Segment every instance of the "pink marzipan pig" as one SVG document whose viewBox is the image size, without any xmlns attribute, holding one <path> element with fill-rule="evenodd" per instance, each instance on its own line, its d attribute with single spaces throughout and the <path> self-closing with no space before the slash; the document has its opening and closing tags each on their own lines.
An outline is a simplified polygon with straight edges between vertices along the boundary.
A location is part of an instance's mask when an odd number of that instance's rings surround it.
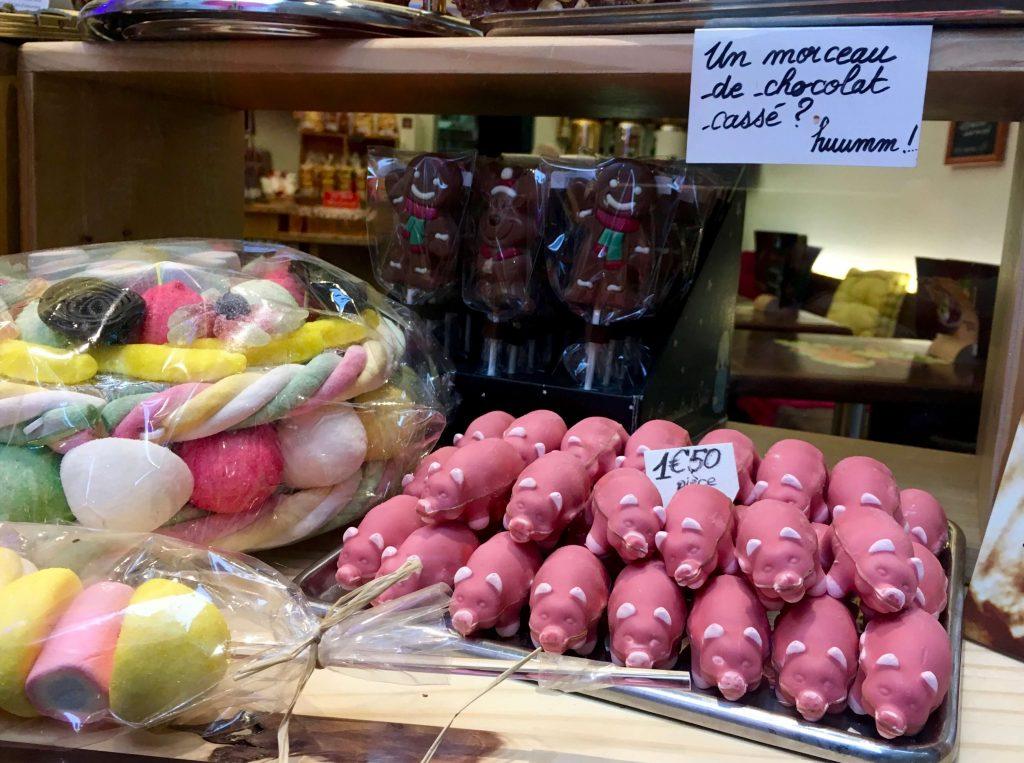
<svg viewBox="0 0 1024 763">
<path fill-rule="evenodd" d="M 760 458 L 752 440 L 743 433 L 732 429 L 724 428 L 709 432 L 700 440 L 700 445 L 723 444 L 727 443 L 733 446 L 734 456 L 737 468 L 739 491 L 736 498 L 737 504 L 748 504 L 753 502 L 754 480 L 760 462 Z"/>
<path fill-rule="evenodd" d="M 828 508 L 824 497 L 827 481 L 827 470 L 824 457 L 820 450 L 809 443 L 794 439 L 786 439 L 776 443 L 768 449 L 761 461 L 757 471 L 757 480 L 751 493 L 750 502 L 766 499 L 778 500 L 796 505 L 810 521 L 828 522 Z"/>
<path fill-rule="evenodd" d="M 900 507 L 900 493 L 897 483 L 888 467 L 876 459 L 864 456 L 853 456 L 840 460 L 830 472 L 827 494 L 828 508 L 833 515 L 849 508 L 867 506 L 878 508 L 893 516 Z"/>
<path fill-rule="evenodd" d="M 425 522 L 463 521 L 473 530 L 485 530 L 495 517 L 500 517 L 506 505 L 513 483 L 524 466 L 514 448 L 503 440 L 490 438 L 461 447 L 447 461 L 444 466 L 427 477 L 418 503 L 419 511 Z"/>
<path fill-rule="evenodd" d="M 606 473 L 594 487 L 591 496 L 592 525 L 586 541 L 587 548 L 596 555 L 604 555 L 611 547 L 627 563 L 647 558 L 655 548 L 656 535 L 665 525 L 666 511 L 660 504 L 660 493 L 651 480 L 642 472 L 636 469 L 622 468 Z"/>
<path fill-rule="evenodd" d="M 684 447 L 692 444 L 689 434 L 684 428 L 673 422 L 665 420 L 655 419 L 645 423 L 635 430 L 629 437 L 626 443 L 623 455 L 616 458 L 616 465 L 620 467 L 633 468 L 643 471 L 645 467 L 644 453 L 650 450 Z"/>
<path fill-rule="evenodd" d="M 832 523 L 832 543 L 835 560 L 826 577 L 828 595 L 841 599 L 853 592 L 860 597 L 862 609 L 876 613 L 895 613 L 909 606 L 918 589 L 920 577 L 924 570 L 922 561 L 915 557 L 910 537 L 895 520 L 881 509 L 864 507 L 840 513 Z"/>
<path fill-rule="evenodd" d="M 858 635 L 854 618 L 844 603 L 830 597 L 806 598 L 797 604 L 787 608 L 776 621 L 772 637 L 772 663 L 777 676 L 776 696 L 782 704 L 795 707 L 800 715 L 808 721 L 818 721 L 827 713 L 838 713 L 845 709 L 849 688 L 857 673 Z"/>
<path fill-rule="evenodd" d="M 397 552 L 397 548 L 416 530 L 422 527 L 423 523 L 417 511 L 417 499 L 407 495 L 398 495 L 374 507 L 366 514 L 357 527 L 349 527 L 343 534 L 343 545 L 338 558 L 337 581 L 344 589 L 353 589 L 374 578 L 383 560 Z"/>
<path fill-rule="evenodd" d="M 746 581 L 738 576 L 724 575 L 713 579 L 697 594 L 691 610 L 687 628 L 690 639 L 691 661 L 691 678 L 698 689 L 716 686 L 725 698 L 734 701 L 758 687 L 762 679 L 770 648 L 770 630 L 765 610 Z"/>
<path fill-rule="evenodd" d="M 616 457 L 621 455 L 628 439 L 627 431 L 618 423 L 605 417 L 590 417 L 582 420 L 568 430 L 560 443 L 560 450 L 571 454 L 583 463 L 592 480 L 596 480 L 615 467 Z"/>
<path fill-rule="evenodd" d="M 862 637 L 859 670 L 849 696 L 849 707 L 856 713 L 873 717 L 879 734 L 886 739 L 918 734 L 930 715 L 942 702 L 949 688 L 952 666 L 952 655 L 948 634 L 935 618 L 920 609 L 911 609 L 892 617 L 878 618 L 869 622 Z"/>
<path fill-rule="evenodd" d="M 505 524 L 514 540 L 523 543 L 530 541 L 545 543 L 556 541 L 577 516 L 583 512 L 590 494 L 590 479 L 582 464 L 575 457 L 560 451 L 553 451 L 538 459 L 524 469 L 518 477 L 505 512 Z"/>
<path fill-rule="evenodd" d="M 901 523 L 911 536 L 927 548 L 934 554 L 938 554 L 948 543 L 948 522 L 944 509 L 934 496 L 924 490 L 914 489 L 906 489 L 901 492 L 900 508 L 896 516 L 897 521 Z"/>
<path fill-rule="evenodd" d="M 826 593 L 825 575 L 818 558 L 818 537 L 812 525 L 798 508 L 792 504 L 766 499 L 740 509 L 738 513 L 736 537 L 736 555 L 740 568 L 752 584 L 763 605 L 770 610 L 778 610 L 786 603 L 796 603 L 806 595 L 820 596 Z"/>
<path fill-rule="evenodd" d="M 374 600 L 373 604 L 378 605 L 441 582 L 453 587 L 456 571 L 465 565 L 479 544 L 476 535 L 464 525 L 457 522 L 425 526 L 413 532 L 398 548 L 396 553 L 383 560 L 376 577 L 380 577 L 396 570 L 410 558 L 417 557 L 422 565 L 422 570 L 388 589 Z"/>
<path fill-rule="evenodd" d="M 461 449 L 472 442 L 492 438 L 500 438 L 514 419 L 512 415 L 503 411 L 497 410 L 483 414 L 469 423 L 465 433 L 458 433 L 453 436 L 453 446 Z"/>
<path fill-rule="evenodd" d="M 530 597 L 530 612 L 529 626 L 533 642 L 547 652 L 560 654 L 573 650 L 584 656 L 593 651 L 597 641 L 597 628 L 606 608 L 609 594 L 609 576 L 603 565 L 592 553 L 582 546 L 563 546 L 555 551 L 542 565 L 534 579 Z"/>
<path fill-rule="evenodd" d="M 733 544 L 734 540 L 735 516 L 732 504 L 726 496 L 716 489 L 705 485 L 693 484 L 684 487 L 675 494 L 666 509 L 665 529 L 656 533 L 655 542 L 669 572 L 679 586 L 698 590 L 715 572 L 736 573 L 737 567 Z"/>
<path fill-rule="evenodd" d="M 915 557 L 921 560 L 923 564 L 923 573 L 919 581 L 919 589 L 913 600 L 915 605 L 936 617 L 946 608 L 948 601 L 948 579 L 940 562 L 930 550 L 913 540 L 912 542 Z"/>
<path fill-rule="evenodd" d="M 450 607 L 453 627 L 465 637 L 476 631 L 494 627 L 500 637 L 512 636 L 519 628 L 522 608 L 528 600 L 532 583 L 542 561 L 538 548 L 533 543 L 516 543 L 506 531 L 497 534 L 477 548 L 470 557 L 466 565 L 457 571 L 454 578 L 455 585 Z"/>
<path fill-rule="evenodd" d="M 413 472 L 405 475 L 402 480 L 403 493 L 417 498 L 421 497 L 426 480 L 429 475 L 441 469 L 447 461 L 456 451 L 455 446 L 445 446 L 425 456 Z"/>
<path fill-rule="evenodd" d="M 501 437 L 514 446 L 524 464 L 529 464 L 547 453 L 557 450 L 567 431 L 567 427 L 562 417 L 553 411 L 541 409 L 526 414 L 512 421 Z"/>
<path fill-rule="evenodd" d="M 663 562 L 655 560 L 628 565 L 617 577 L 609 598 L 608 611 L 611 656 L 614 664 L 640 668 L 672 669 L 678 658 L 687 615 L 686 603 L 681 590 L 667 573 Z"/>
</svg>

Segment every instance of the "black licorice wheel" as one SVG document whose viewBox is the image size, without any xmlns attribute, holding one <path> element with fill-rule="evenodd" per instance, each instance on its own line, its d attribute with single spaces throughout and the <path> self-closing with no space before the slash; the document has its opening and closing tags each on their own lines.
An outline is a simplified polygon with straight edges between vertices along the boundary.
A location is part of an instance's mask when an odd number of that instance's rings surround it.
<svg viewBox="0 0 1024 763">
<path fill-rule="evenodd" d="M 82 277 L 66 279 L 55 284 L 44 292 L 39 301 L 38 312 L 40 319 L 53 330 L 74 341 L 95 344 L 123 344 L 132 342 L 137 338 L 145 315 L 145 303 L 138 293 L 100 279 Z"/>
</svg>

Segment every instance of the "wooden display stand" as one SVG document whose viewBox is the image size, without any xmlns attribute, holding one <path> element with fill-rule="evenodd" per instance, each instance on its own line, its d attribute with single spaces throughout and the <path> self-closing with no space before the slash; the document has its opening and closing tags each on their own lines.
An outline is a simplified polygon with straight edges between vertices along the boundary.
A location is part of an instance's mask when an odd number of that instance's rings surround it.
<svg viewBox="0 0 1024 763">
<path fill-rule="evenodd" d="M 20 53 L 22 249 L 165 236 L 240 236 L 243 231 L 243 109 L 324 109 L 418 113 L 547 114 L 630 118 L 687 116 L 693 35 L 668 34 L 648 36 L 132 44 L 35 43 Z M 706 759 L 780 759 L 784 753 L 693 727 L 567 695 L 541 694 L 531 687 L 507 683 L 461 716 L 458 731 L 441 755 L 509 759 L 581 755 L 627 759 L 678 759 L 682 751 Z M 842 455 L 869 452 L 890 464 L 900 481 L 936 492 L 965 531 L 974 555 L 1024 398 L 1024 281 L 1021 226 L 1024 221 L 1024 133 L 1018 139 L 1013 187 L 984 394 L 978 457 L 802 435 L 824 447 L 831 463 Z M 330 754 L 345 758 L 346 744 L 355 757 L 418 759 L 438 726 L 483 684 L 471 679 L 429 689 L 320 672 L 308 686 L 297 707 L 299 726 L 320 726 Z M 1024 115 L 1024 33 L 1015 29 L 934 32 L 924 118 L 1019 121 Z M 1024 666 L 967 644 L 963 688 L 962 754 L 965 760 L 1020 760 L 1024 755 L 1020 722 L 1024 709 Z M 174 733 L 163 738 L 112 737 L 105 749 L 208 760 L 212 749 L 195 736 Z M 299 549 L 275 557 L 293 571 L 305 561 Z M 755 432 L 760 448 L 786 434 L 772 430 Z M 71 734 L 46 743 L 76 746 Z M 20 732 L 0 729 L 5 740 Z"/>
</svg>

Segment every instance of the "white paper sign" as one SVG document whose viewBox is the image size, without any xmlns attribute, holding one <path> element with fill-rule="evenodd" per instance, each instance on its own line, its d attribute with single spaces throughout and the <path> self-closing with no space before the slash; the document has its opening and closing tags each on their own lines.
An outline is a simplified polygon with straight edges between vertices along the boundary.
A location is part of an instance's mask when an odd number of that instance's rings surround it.
<svg viewBox="0 0 1024 763">
<path fill-rule="evenodd" d="M 716 488 L 733 501 L 739 490 L 734 450 L 732 444 L 724 443 L 657 450 L 649 450 L 644 453 L 645 472 L 658 488 L 664 505 L 667 505 L 676 492 L 686 485 L 701 484 Z"/>
<path fill-rule="evenodd" d="M 908 167 L 916 166 L 932 30 L 928 26 L 702 29 L 695 32 L 686 161 L 700 163 L 812 164 Z"/>
</svg>

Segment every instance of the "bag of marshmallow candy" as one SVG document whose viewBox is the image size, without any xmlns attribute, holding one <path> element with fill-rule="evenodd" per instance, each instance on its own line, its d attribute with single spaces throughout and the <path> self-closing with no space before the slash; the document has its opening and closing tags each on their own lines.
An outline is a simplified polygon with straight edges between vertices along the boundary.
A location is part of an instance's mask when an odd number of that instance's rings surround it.
<svg viewBox="0 0 1024 763">
<path fill-rule="evenodd" d="M 216 734 L 252 719 L 285 714 L 311 669 L 320 623 L 295 585 L 256 559 L 210 551 L 157 534 L 115 533 L 78 527 L 0 522 L 0 714 L 5 734 L 44 734 L 52 740 L 53 726 L 43 722 L 42 730 L 27 719 L 49 718 L 70 725 L 76 732 L 97 729 L 108 736 L 111 727 L 146 728 L 173 723 Z"/>
<path fill-rule="evenodd" d="M 34 252 L 0 259 L 0 520 L 63 523 L 127 532 L 157 532 L 224 550 L 255 550 L 283 545 L 351 522 L 396 488 L 403 474 L 436 442 L 448 412 L 450 372 L 412 315 L 355 278 L 320 260 L 280 245 L 206 240 L 169 240 Z"/>
</svg>

